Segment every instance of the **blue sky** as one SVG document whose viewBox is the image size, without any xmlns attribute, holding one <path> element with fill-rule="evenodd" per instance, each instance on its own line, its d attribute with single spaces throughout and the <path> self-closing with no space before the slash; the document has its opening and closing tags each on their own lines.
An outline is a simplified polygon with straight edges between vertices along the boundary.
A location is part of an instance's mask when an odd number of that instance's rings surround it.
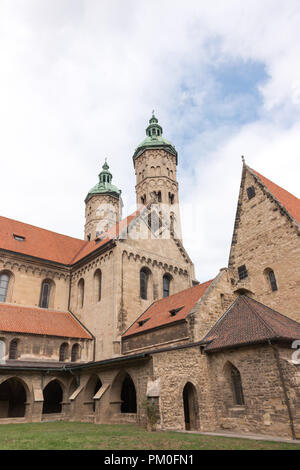
<svg viewBox="0 0 300 470">
<path fill-rule="evenodd" d="M 84 199 L 88 190 L 97 182 L 98 174 L 106 156 L 114 177 L 113 182 L 122 189 L 126 213 L 135 209 L 135 179 L 132 161 L 133 151 L 143 138 L 153 108 L 164 130 L 164 136 L 174 144 L 179 153 L 178 176 L 182 208 L 184 244 L 195 264 L 197 277 L 201 281 L 211 278 L 227 263 L 241 175 L 241 155 L 245 155 L 248 164 L 299 197 L 300 141 L 300 29 L 300 6 L 298 0 L 283 2 L 279 0 L 213 0 L 209 2 L 169 0 L 148 2 L 144 0 L 41 0 L 1 0 L 0 5 L 0 147 L 2 180 L 0 190 L 2 215 L 77 237 L 83 237 L 84 215 Z"/>
</svg>

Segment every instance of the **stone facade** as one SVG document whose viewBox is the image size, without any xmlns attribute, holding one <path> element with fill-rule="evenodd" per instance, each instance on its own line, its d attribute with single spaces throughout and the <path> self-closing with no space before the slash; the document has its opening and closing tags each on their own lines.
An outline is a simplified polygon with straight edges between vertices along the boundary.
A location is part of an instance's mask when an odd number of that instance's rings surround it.
<svg viewBox="0 0 300 470">
<path fill-rule="evenodd" d="M 169 207 L 169 214 L 179 203 L 176 175 L 177 153 L 164 141 L 157 147 L 142 148 L 135 154 L 136 192 L 139 212 L 109 242 L 97 245 L 96 233 L 99 220 L 112 225 L 111 213 L 96 214 L 100 203 L 112 203 L 118 220 L 120 209 L 119 198 L 105 194 L 93 194 L 86 202 L 85 240 L 95 242 L 95 248 L 69 265 L 0 249 L 0 274 L 7 274 L 9 278 L 6 302 L 14 306 L 40 307 L 42 283 L 47 279 L 51 287 L 48 308 L 71 313 L 92 335 L 90 339 L 0 331 L 0 340 L 5 344 L 6 352 L 0 364 L 0 422 L 25 421 L 41 421 L 57 419 L 106 423 L 129 422 L 146 423 L 145 399 L 156 404 L 159 416 L 158 427 L 162 429 L 213 431 L 224 430 L 300 437 L 300 365 L 293 363 L 291 344 L 286 341 L 250 345 L 206 353 L 202 340 L 240 294 L 246 294 L 299 323 L 300 256 L 299 225 L 280 204 L 252 170 L 244 164 L 238 207 L 228 268 L 223 268 L 184 318 L 128 337 L 122 335 L 154 302 L 165 297 L 163 279 L 167 274 L 169 281 L 169 297 L 190 288 L 197 283 L 192 262 L 172 227 L 169 237 L 164 237 L 162 220 L 160 216 L 160 203 Z M 66 343 L 70 351 L 74 344 L 79 344 L 81 353 L 76 363 L 71 363 L 70 353 L 61 364 L 59 354 L 61 343 Z M 18 355 L 12 362 L 6 355 L 13 339 L 18 341 Z M 141 295 L 141 272 L 144 268 L 147 273 L 147 296 Z M 149 215 L 155 209 L 160 222 L 156 231 L 149 224 Z M 270 283 L 270 270 L 275 274 L 277 290 Z M 238 269 L 245 265 L 247 274 L 242 280 Z M 242 387 L 243 397 L 237 400 L 238 387 Z M 150 131 L 156 128 L 161 131 L 154 118 Z M 254 187 L 254 195 L 249 199 L 249 187 Z M 180 229 L 179 209 L 175 216 Z"/>
</svg>

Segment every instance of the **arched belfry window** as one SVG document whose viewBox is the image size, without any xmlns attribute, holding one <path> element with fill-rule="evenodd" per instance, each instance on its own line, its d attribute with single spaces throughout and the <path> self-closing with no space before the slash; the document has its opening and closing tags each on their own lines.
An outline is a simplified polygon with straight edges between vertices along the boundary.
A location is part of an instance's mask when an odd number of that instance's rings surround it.
<svg viewBox="0 0 300 470">
<path fill-rule="evenodd" d="M 49 308 L 49 306 L 53 306 L 54 305 L 50 305 L 50 300 L 53 300 L 53 296 L 54 284 L 52 280 L 47 279 L 42 282 L 40 300 L 40 305 L 38 305 L 42 308 Z"/>
<path fill-rule="evenodd" d="M 0 302 L 5 302 L 7 297 L 8 288 L 10 276 L 6 273 L 1 273 L 0 276 Z"/>
<path fill-rule="evenodd" d="M 102 273 L 100 269 L 98 269 L 95 271 L 94 278 L 94 293 L 95 301 L 98 302 L 101 300 L 102 294 Z"/>
<path fill-rule="evenodd" d="M 235 366 L 231 365 L 230 375 L 231 379 L 232 387 L 233 391 L 234 401 L 236 405 L 243 405 L 245 404 L 244 399 L 243 390 L 240 372 L 239 371 Z"/>
<path fill-rule="evenodd" d="M 163 277 L 163 297 L 168 297 L 170 294 L 170 287 L 172 278 L 169 274 L 165 274 Z"/>
<path fill-rule="evenodd" d="M 147 300 L 149 295 L 149 281 L 151 273 L 151 271 L 147 268 L 142 268 L 140 272 L 140 297 L 145 300 Z"/>
</svg>

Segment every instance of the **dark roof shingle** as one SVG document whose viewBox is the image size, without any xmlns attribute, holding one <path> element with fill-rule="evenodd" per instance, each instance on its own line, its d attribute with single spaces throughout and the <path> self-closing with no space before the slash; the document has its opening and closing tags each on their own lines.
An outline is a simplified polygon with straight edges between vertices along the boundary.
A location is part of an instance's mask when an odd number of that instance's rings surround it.
<svg viewBox="0 0 300 470">
<path fill-rule="evenodd" d="M 205 350 L 210 352 L 248 344 L 262 343 L 268 340 L 274 340 L 283 339 L 291 341 L 300 338 L 300 324 L 249 297 L 243 295 L 238 297 L 204 338 L 202 343 L 207 343 Z"/>
</svg>

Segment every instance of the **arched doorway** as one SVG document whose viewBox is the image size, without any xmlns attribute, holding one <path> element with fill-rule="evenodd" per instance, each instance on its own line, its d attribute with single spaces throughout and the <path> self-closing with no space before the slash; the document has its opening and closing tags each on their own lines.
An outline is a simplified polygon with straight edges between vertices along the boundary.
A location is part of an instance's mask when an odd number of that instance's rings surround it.
<svg viewBox="0 0 300 470">
<path fill-rule="evenodd" d="M 185 420 L 185 430 L 198 430 L 198 407 L 197 394 L 195 386 L 191 382 L 187 382 L 184 388 L 183 393 L 184 416 Z"/>
<path fill-rule="evenodd" d="M 61 413 L 62 409 L 63 391 L 59 381 L 55 379 L 48 383 L 48 385 L 44 388 L 43 393 L 44 398 L 43 409 L 43 414 L 57 413 Z"/>
<path fill-rule="evenodd" d="M 122 402 L 121 407 L 121 413 L 136 413 L 137 411 L 136 396 L 136 390 L 133 382 L 129 374 L 126 374 L 123 381 L 121 391 L 121 398 Z"/>
<path fill-rule="evenodd" d="M 21 380 L 17 378 L 12 378 L 7 380 L 0 385 L 0 418 L 15 417 L 24 417 L 25 415 L 26 404 L 27 396 L 25 388 Z"/>
</svg>

